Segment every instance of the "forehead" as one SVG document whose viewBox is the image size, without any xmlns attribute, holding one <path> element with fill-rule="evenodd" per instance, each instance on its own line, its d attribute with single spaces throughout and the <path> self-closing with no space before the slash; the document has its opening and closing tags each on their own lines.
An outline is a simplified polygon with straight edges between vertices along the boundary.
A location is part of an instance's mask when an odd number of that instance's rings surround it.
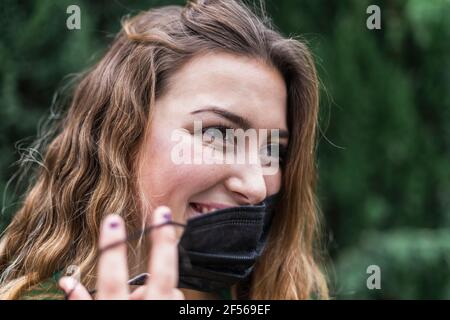
<svg viewBox="0 0 450 320">
<path fill-rule="evenodd" d="M 286 118 L 287 108 L 287 95 L 284 80 L 278 70 L 257 59 L 224 53 L 212 53 L 194 57 L 172 76 L 169 82 L 168 90 L 162 99 L 170 101 L 168 108 L 172 115 L 191 112 L 204 106 L 215 105 L 238 114 L 251 120 L 254 127 L 259 128 L 277 128 L 287 130 Z"/>
</svg>

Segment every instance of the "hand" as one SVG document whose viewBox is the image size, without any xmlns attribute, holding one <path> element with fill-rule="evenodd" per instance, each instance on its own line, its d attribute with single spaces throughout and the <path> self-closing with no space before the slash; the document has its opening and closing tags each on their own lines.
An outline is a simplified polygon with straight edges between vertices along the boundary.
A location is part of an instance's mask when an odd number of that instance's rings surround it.
<svg viewBox="0 0 450 320">
<path fill-rule="evenodd" d="M 155 300 L 159 299 L 170 300 L 179 300 L 184 299 L 183 293 L 177 288 L 178 280 L 178 242 L 174 225 L 165 225 L 159 228 L 155 228 L 150 234 L 152 249 L 148 266 L 148 271 L 150 275 L 147 279 L 145 285 L 130 293 L 127 282 L 129 278 L 127 262 L 127 249 L 126 242 L 102 252 L 99 259 L 96 297 L 100 300 L 126 299 L 145 300 Z M 127 238 L 123 219 L 117 215 L 109 215 L 102 221 L 99 243 L 100 249 Z M 84 286 L 71 277 L 62 277 L 59 282 L 60 287 L 68 294 L 68 300 L 89 300 L 93 299 Z M 159 206 L 152 216 L 152 225 L 157 225 L 171 220 L 171 213 L 169 207 Z"/>
</svg>

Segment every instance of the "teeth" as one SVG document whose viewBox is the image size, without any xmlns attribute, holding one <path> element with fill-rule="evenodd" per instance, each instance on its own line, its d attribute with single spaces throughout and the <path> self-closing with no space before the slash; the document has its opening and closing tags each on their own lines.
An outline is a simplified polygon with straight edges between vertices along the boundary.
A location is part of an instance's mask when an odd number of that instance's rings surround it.
<svg viewBox="0 0 450 320">
<path fill-rule="evenodd" d="M 203 214 L 208 213 L 214 212 L 218 209 L 207 206 L 198 204 L 194 204 L 193 206 L 195 210 Z"/>
</svg>

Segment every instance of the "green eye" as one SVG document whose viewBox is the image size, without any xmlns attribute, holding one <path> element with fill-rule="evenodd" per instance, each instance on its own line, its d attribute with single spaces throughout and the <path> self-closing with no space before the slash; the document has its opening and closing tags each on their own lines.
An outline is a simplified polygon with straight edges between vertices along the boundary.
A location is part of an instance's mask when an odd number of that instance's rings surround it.
<svg viewBox="0 0 450 320">
<path fill-rule="evenodd" d="M 210 143 L 225 143 L 225 144 L 234 142 L 234 136 L 231 132 L 231 130 L 226 130 L 231 128 L 220 126 L 210 126 L 212 127 L 207 127 L 202 129 L 202 134 L 207 137 Z"/>
<path fill-rule="evenodd" d="M 263 148 L 261 156 L 263 158 L 264 162 L 268 164 L 272 162 L 276 161 L 281 164 L 283 164 L 284 163 L 286 151 L 284 146 L 281 145 L 276 143 L 270 143 L 272 144 L 268 144 Z"/>
</svg>

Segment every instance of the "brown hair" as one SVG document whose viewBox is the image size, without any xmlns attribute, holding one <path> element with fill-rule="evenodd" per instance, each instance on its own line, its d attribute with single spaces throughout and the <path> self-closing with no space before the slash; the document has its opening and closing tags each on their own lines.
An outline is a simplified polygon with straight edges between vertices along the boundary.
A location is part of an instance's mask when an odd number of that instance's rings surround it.
<svg viewBox="0 0 450 320">
<path fill-rule="evenodd" d="M 169 6 L 150 10 L 123 21 L 123 28 L 103 58 L 85 74 L 77 86 L 65 117 L 54 129 L 56 133 L 46 149 L 42 162 L 19 210 L 8 227 L 0 243 L 0 298 L 16 298 L 33 286 L 71 264 L 80 266 L 83 274 L 82 282 L 88 287 L 95 283 L 96 258 L 100 222 L 107 213 L 115 212 L 121 214 L 130 230 L 140 226 L 141 199 L 137 179 L 139 152 L 155 100 L 163 95 L 172 75 L 192 57 L 204 52 L 219 51 L 261 59 L 279 70 L 285 79 L 288 95 L 288 124 L 291 135 L 282 184 L 282 199 L 272 226 L 267 249 L 254 270 L 246 297 L 253 299 L 305 299 L 313 297 L 328 298 L 328 293 L 325 279 L 319 267 L 319 211 L 315 196 L 316 172 L 315 163 L 316 127 L 318 112 L 318 82 L 314 62 L 306 45 L 299 40 L 284 37 L 276 31 L 262 10 L 259 16 L 242 2 L 229 0 L 190 1 L 185 7 Z"/>
</svg>

